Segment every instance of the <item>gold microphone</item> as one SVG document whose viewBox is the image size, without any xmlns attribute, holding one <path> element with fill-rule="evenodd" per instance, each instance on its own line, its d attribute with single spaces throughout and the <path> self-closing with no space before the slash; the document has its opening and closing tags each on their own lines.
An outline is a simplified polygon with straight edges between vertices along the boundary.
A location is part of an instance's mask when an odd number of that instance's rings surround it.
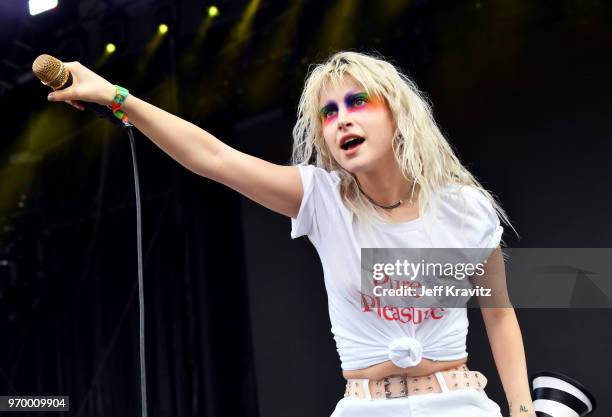
<svg viewBox="0 0 612 417">
<path fill-rule="evenodd" d="M 54 89 L 55 90 L 62 89 L 72 84 L 72 78 L 69 72 L 61 61 L 50 55 L 44 54 L 38 56 L 34 61 L 32 67 L 33 72 L 37 78 L 41 80 L 42 83 Z"/>
<path fill-rule="evenodd" d="M 72 76 L 61 60 L 47 54 L 42 54 L 35 59 L 32 65 L 32 70 L 36 77 L 41 80 L 41 83 L 50 87 L 54 90 L 59 90 L 71 86 L 73 81 Z M 108 107 L 97 104 L 98 103 L 84 102 L 79 101 L 82 106 L 96 114 L 98 117 L 106 119 L 116 125 L 122 127 L 127 127 L 123 122 L 113 115 L 112 110 Z"/>
</svg>

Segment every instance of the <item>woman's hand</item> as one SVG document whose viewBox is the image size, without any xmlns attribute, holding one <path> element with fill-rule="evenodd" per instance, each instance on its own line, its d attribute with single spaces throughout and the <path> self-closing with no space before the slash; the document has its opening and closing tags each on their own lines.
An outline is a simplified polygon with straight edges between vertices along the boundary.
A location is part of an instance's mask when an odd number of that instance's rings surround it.
<svg viewBox="0 0 612 417">
<path fill-rule="evenodd" d="M 48 101 L 64 101 L 83 111 L 83 106 L 77 101 L 83 101 L 96 103 L 102 105 L 110 105 L 114 98 L 116 90 L 113 84 L 89 69 L 78 62 L 64 63 L 65 68 L 69 71 L 72 76 L 72 84 L 70 87 L 52 92 L 48 96 Z"/>
</svg>

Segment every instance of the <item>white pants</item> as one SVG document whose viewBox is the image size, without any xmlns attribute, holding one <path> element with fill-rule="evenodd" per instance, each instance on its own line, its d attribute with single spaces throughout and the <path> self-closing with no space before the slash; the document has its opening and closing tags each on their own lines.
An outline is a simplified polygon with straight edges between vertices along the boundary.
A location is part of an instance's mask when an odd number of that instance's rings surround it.
<svg viewBox="0 0 612 417">
<path fill-rule="evenodd" d="M 488 398 L 487 393 L 471 388 L 466 388 L 460 390 L 411 396 L 404 398 L 385 400 L 374 400 L 349 397 L 344 398 L 339 401 L 331 417 L 501 417 L 500 408 L 495 402 Z"/>
</svg>

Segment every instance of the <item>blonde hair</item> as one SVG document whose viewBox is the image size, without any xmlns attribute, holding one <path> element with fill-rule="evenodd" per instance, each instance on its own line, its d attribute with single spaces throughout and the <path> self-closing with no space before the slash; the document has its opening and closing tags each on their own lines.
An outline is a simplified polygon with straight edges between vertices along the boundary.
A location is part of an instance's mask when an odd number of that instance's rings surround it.
<svg viewBox="0 0 612 417">
<path fill-rule="evenodd" d="M 320 93 L 330 82 L 336 86 L 348 75 L 363 86 L 368 94 L 385 100 L 393 116 L 397 128 L 392 144 L 395 157 L 404 177 L 419 184 L 419 213 L 421 217 L 432 196 L 443 187 L 453 184 L 472 186 L 479 190 L 490 202 L 503 222 L 512 227 L 506 214 L 494 198 L 461 163 L 433 119 L 431 107 L 413 81 L 384 59 L 361 53 L 344 51 L 336 53 L 325 62 L 310 69 L 299 103 L 296 123 L 293 129 L 293 144 L 292 161 L 293 165 L 305 165 L 314 160 L 315 165 L 329 171 L 336 171 L 341 178 L 340 193 L 345 206 L 354 213 L 360 221 L 367 221 L 371 214 L 379 216 L 372 203 L 359 190 L 358 183 L 354 175 L 342 168 L 332 156 L 323 138 L 319 104 Z"/>
</svg>

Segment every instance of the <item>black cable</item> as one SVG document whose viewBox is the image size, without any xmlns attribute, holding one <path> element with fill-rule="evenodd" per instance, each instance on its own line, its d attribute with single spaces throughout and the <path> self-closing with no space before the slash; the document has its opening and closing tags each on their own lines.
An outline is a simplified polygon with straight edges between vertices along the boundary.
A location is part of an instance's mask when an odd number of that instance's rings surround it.
<svg viewBox="0 0 612 417">
<path fill-rule="evenodd" d="M 137 160 L 136 155 L 135 141 L 131 126 L 127 126 L 127 130 L 130 142 L 133 166 L 135 199 L 136 207 L 136 225 L 137 245 L 139 301 L 139 341 L 140 363 L 141 411 L 142 409 L 142 417 L 147 417 L 147 402 L 146 379 L 145 352 L 145 348 L 144 297 L 143 265 L 142 250 L 141 213 L 140 191 Z"/>
</svg>

